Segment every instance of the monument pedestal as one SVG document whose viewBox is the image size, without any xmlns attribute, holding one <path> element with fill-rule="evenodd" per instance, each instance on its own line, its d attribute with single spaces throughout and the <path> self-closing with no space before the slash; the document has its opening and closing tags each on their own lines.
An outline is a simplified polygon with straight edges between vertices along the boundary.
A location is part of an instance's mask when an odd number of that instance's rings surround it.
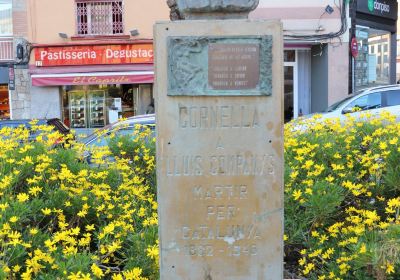
<svg viewBox="0 0 400 280">
<path fill-rule="evenodd" d="M 160 235 L 160 269 L 161 279 L 185 280 L 198 279 L 283 280 L 283 71 L 283 44 L 281 23 L 276 21 L 222 20 L 200 20 L 158 23 L 155 27 L 156 82 L 155 86 L 157 135 L 157 171 Z"/>
</svg>

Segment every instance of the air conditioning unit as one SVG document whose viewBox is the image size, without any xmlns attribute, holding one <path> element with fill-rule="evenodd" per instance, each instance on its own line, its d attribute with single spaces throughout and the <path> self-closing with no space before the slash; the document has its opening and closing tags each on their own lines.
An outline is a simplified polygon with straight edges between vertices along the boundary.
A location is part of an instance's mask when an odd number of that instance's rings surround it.
<svg viewBox="0 0 400 280">
<path fill-rule="evenodd" d="M 22 38 L 14 38 L 15 62 L 18 64 L 27 64 L 29 63 L 30 53 L 30 45 L 28 41 L 26 39 Z"/>
</svg>

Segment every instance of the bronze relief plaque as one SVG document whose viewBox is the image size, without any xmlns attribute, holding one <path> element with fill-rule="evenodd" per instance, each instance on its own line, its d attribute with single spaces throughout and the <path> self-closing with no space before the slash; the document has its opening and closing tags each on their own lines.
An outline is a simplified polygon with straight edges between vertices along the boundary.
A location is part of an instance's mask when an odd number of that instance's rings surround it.
<svg viewBox="0 0 400 280">
<path fill-rule="evenodd" d="M 268 35 L 263 36 L 209 37 L 184 36 L 168 38 L 168 96 L 268 96 L 272 94 L 272 37 Z"/>
</svg>

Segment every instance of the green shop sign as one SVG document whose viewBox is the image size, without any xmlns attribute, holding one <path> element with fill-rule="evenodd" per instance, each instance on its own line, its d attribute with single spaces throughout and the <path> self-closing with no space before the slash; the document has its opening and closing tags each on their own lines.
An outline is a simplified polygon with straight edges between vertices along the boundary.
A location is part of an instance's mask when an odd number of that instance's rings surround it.
<svg viewBox="0 0 400 280">
<path fill-rule="evenodd" d="M 368 0 L 368 8 L 370 12 L 373 12 L 374 10 L 374 0 Z"/>
<path fill-rule="evenodd" d="M 390 19 L 395 20 L 397 20 L 398 13 L 397 10 L 398 4 L 396 0 L 358 0 L 357 3 L 357 12 L 376 16 Z"/>
</svg>

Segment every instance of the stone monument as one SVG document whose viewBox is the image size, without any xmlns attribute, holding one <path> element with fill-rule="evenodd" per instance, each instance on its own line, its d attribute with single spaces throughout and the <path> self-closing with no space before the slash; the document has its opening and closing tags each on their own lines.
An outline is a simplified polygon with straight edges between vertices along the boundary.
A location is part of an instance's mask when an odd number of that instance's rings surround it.
<svg viewBox="0 0 400 280">
<path fill-rule="evenodd" d="M 280 21 L 249 21 L 246 14 L 257 6 L 259 0 L 177 0 L 167 3 L 174 8 L 172 15 L 183 20 L 157 23 L 155 27 L 156 93 L 157 162 L 160 250 L 160 275 L 162 280 L 208 280 L 229 279 L 246 280 L 262 279 L 283 280 L 283 89 L 283 50 L 282 29 Z"/>
</svg>

